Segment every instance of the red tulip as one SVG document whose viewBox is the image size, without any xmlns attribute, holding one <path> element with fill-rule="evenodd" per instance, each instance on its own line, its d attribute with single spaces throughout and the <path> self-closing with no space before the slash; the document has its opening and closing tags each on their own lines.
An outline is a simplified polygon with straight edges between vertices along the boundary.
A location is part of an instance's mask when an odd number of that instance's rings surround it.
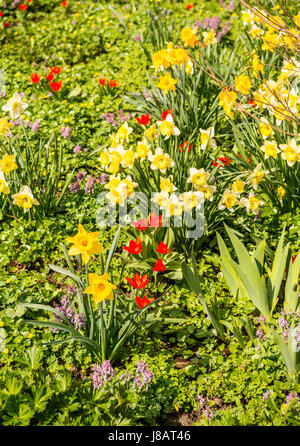
<svg viewBox="0 0 300 446">
<path fill-rule="evenodd" d="M 137 238 L 136 241 L 132 240 L 130 240 L 129 245 L 129 247 L 125 246 L 122 249 L 126 250 L 128 253 L 137 255 L 141 253 L 142 251 L 142 243 L 140 238 Z"/>
<path fill-rule="evenodd" d="M 247 161 L 250 163 L 251 163 L 251 162 L 250 158 L 246 156 Z M 238 157 L 242 158 L 242 155 L 241 154 L 237 154 Z"/>
<path fill-rule="evenodd" d="M 113 80 L 111 79 L 109 82 L 109 86 L 113 88 L 117 87 L 119 85 L 119 81 Z"/>
<path fill-rule="evenodd" d="M 152 212 L 149 217 L 149 226 L 152 227 L 158 227 L 162 226 L 162 215 L 157 216 L 156 214 Z"/>
<path fill-rule="evenodd" d="M 62 67 L 53 66 L 55 67 L 50 67 L 50 71 L 55 74 L 60 74 L 61 70 L 62 72 Z"/>
<path fill-rule="evenodd" d="M 127 277 L 125 278 L 131 286 L 137 289 L 144 289 L 149 281 L 149 280 L 147 277 L 147 273 L 140 277 L 138 273 L 135 273 L 133 281 L 132 279 Z"/>
<path fill-rule="evenodd" d="M 149 114 L 145 115 L 141 115 L 141 117 L 136 117 L 137 122 L 142 125 L 147 125 L 149 123 L 150 119 Z"/>
<path fill-rule="evenodd" d="M 41 76 L 37 75 L 39 74 L 33 73 L 30 78 L 33 83 L 39 83 L 41 78 Z"/>
<path fill-rule="evenodd" d="M 170 252 L 170 248 L 169 250 L 167 245 L 168 244 L 166 244 L 161 241 L 158 246 L 156 250 L 156 252 L 160 253 L 161 254 L 165 254 L 169 252 Z"/>
<path fill-rule="evenodd" d="M 54 79 L 54 75 L 51 71 L 46 77 L 46 78 L 48 81 L 52 81 Z"/>
<path fill-rule="evenodd" d="M 144 308 L 148 305 L 156 299 L 154 298 L 152 298 L 148 299 L 147 296 L 143 296 L 143 298 L 136 296 L 136 302 L 139 307 L 139 308 L 143 309 Z"/>
<path fill-rule="evenodd" d="M 217 159 L 223 163 L 224 165 L 228 166 L 231 161 L 226 155 L 225 157 L 218 157 Z M 212 164 L 212 166 L 215 166 L 222 167 L 222 164 L 220 164 L 216 161 L 215 160 Z"/>
<path fill-rule="evenodd" d="M 180 144 L 179 149 L 180 153 L 181 151 L 184 152 L 187 147 L 187 143 L 188 144 L 186 140 L 184 143 L 185 144 Z M 188 152 L 189 154 L 193 146 L 192 144 L 189 144 Z"/>
<path fill-rule="evenodd" d="M 21 4 L 17 7 L 20 8 L 18 9 L 22 11 L 27 9 L 29 7 L 25 4 Z"/>
<path fill-rule="evenodd" d="M 144 230 L 148 227 L 148 223 L 147 218 L 143 218 L 145 219 L 138 220 L 137 222 L 133 222 L 133 226 L 137 229 L 140 230 Z"/>
<path fill-rule="evenodd" d="M 174 120 L 174 117 L 171 111 L 169 110 L 165 110 L 167 111 L 163 112 L 161 116 L 162 116 L 163 120 L 165 120 L 169 113 L 170 114 L 171 114 Z"/>
<path fill-rule="evenodd" d="M 104 78 L 100 78 L 99 80 L 99 84 L 103 86 L 105 85 L 106 81 L 106 79 Z"/>
<path fill-rule="evenodd" d="M 165 266 L 162 260 L 160 259 L 158 259 L 158 260 L 155 264 L 153 268 L 153 271 L 158 272 L 160 271 L 164 272 L 166 268 L 165 267 Z"/>
<path fill-rule="evenodd" d="M 53 83 L 50 82 L 49 84 L 51 88 L 54 92 L 58 92 L 61 89 L 62 85 L 62 81 L 58 82 L 54 81 L 56 82 L 51 82 Z"/>
</svg>

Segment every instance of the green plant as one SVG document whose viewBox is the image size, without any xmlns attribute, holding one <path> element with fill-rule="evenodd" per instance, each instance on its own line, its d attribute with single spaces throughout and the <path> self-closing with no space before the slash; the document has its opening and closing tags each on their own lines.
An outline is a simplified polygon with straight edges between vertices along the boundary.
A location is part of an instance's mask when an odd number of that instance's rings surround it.
<svg viewBox="0 0 300 446">
<path fill-rule="evenodd" d="M 7 179 L 10 191 L 10 195 L 0 194 L 0 206 L 2 212 L 9 212 L 14 216 L 19 216 L 24 212 L 17 205 L 13 203 L 11 195 L 20 193 L 22 187 L 27 186 L 38 204 L 28 209 L 24 208 L 30 215 L 44 216 L 57 212 L 71 181 L 74 169 L 68 176 L 64 182 L 63 186 L 61 185 L 64 169 L 64 157 L 63 144 L 58 147 L 56 135 L 53 133 L 48 140 L 42 139 L 30 142 L 23 120 L 21 120 L 24 138 L 13 137 L 1 142 L 1 156 L 7 155 L 15 157 L 16 168 L 12 171 Z"/>
<path fill-rule="evenodd" d="M 119 293 L 113 290 L 114 298 L 106 297 L 109 301 L 104 300 L 93 306 L 91 297 L 86 295 L 87 289 L 92 276 L 89 272 L 87 263 L 83 269 L 82 264 L 82 260 L 80 256 L 79 258 L 81 277 L 75 271 L 65 246 L 61 244 L 69 269 L 65 269 L 54 265 L 49 265 L 52 270 L 56 272 L 72 279 L 77 292 L 79 314 L 83 316 L 86 326 L 83 335 L 80 329 L 76 329 L 71 321 L 61 312 L 58 309 L 45 305 L 30 303 L 22 303 L 25 307 L 38 310 L 49 311 L 58 317 L 62 322 L 58 322 L 31 320 L 23 321 L 26 323 L 51 328 L 69 333 L 71 336 L 66 339 L 55 341 L 53 343 L 63 343 L 70 342 L 75 340 L 84 344 L 94 357 L 102 362 L 106 359 L 114 362 L 118 357 L 119 352 L 127 341 L 136 331 L 142 325 L 149 327 L 159 319 L 158 313 L 148 311 L 154 302 L 138 310 L 135 302 L 127 298 L 126 294 L 119 288 Z M 111 267 L 111 262 L 117 248 L 120 235 L 120 226 L 116 232 L 112 245 L 107 255 L 105 267 L 103 261 L 102 254 L 100 254 L 101 273 L 107 284 L 107 274 L 110 273 L 111 281 L 107 287 L 117 288 L 112 284 L 116 279 Z M 125 263 L 123 263 L 119 284 L 121 283 L 123 275 Z"/>
<path fill-rule="evenodd" d="M 277 304 L 284 275 L 289 248 L 289 244 L 284 246 L 284 238 L 285 230 L 283 230 L 277 247 L 271 267 L 265 262 L 266 240 L 258 243 L 252 255 L 248 253 L 247 249 L 231 229 L 225 226 L 226 231 L 232 243 L 239 262 L 234 261 L 224 241 L 218 233 L 217 238 L 221 256 L 220 261 L 222 271 L 234 297 L 248 298 L 265 318 L 269 322 L 272 318 L 273 312 Z M 295 275 L 293 280 L 291 276 L 290 281 L 295 284 Z M 291 297 L 287 292 L 287 296 L 290 303 Z M 292 268 L 289 273 L 292 275 Z M 293 290 L 293 285 L 289 287 Z"/>
</svg>

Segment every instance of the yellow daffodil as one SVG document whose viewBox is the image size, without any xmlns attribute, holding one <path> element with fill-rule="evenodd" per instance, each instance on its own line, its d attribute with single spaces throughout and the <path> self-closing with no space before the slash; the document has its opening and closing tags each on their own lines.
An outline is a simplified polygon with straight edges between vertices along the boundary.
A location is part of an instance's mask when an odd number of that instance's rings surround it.
<svg viewBox="0 0 300 446">
<path fill-rule="evenodd" d="M 169 195 L 167 191 L 163 191 L 159 193 L 154 193 L 153 197 L 153 201 L 158 204 L 158 205 L 161 209 L 165 209 L 167 207 L 169 200 Z"/>
<path fill-rule="evenodd" d="M 7 182 L 6 181 L 4 174 L 1 170 L 0 172 L 0 193 L 7 194 L 11 193 L 10 192 L 10 189 Z"/>
<path fill-rule="evenodd" d="M 134 195 L 134 189 L 138 184 L 133 182 L 129 175 L 125 180 L 122 180 L 118 177 L 112 177 L 109 182 L 104 187 L 110 190 L 107 195 L 106 194 L 107 199 L 113 203 L 120 204 L 118 205 L 123 206 L 127 198 Z"/>
<path fill-rule="evenodd" d="M 241 198 L 240 203 L 246 207 L 247 211 L 247 212 L 251 211 L 255 214 L 258 214 L 260 211 L 260 206 L 264 204 L 264 202 L 259 200 L 259 199 L 254 196 L 254 192 L 252 191 L 251 191 L 247 199 L 246 197 Z"/>
<path fill-rule="evenodd" d="M 177 80 L 172 78 L 171 74 L 169 73 L 165 74 L 167 75 L 161 76 L 160 75 L 160 80 L 157 86 L 157 87 L 161 89 L 165 95 L 170 91 L 170 90 L 175 92 L 175 86 L 177 82 Z"/>
<path fill-rule="evenodd" d="M 238 204 L 238 201 L 236 193 L 235 193 L 230 189 L 226 189 L 223 195 L 223 196 L 218 205 L 218 209 L 221 210 L 227 209 L 231 211 L 231 212 L 234 211 L 233 207 Z"/>
<path fill-rule="evenodd" d="M 232 190 L 234 194 L 238 195 L 238 196 L 244 192 L 244 182 L 240 180 L 236 180 L 233 184 L 231 190 Z"/>
<path fill-rule="evenodd" d="M 134 130 L 130 127 L 128 127 L 128 123 L 127 122 L 121 126 L 118 130 L 116 135 L 118 140 L 120 141 L 124 141 L 124 140 L 128 141 L 129 136 L 132 132 Z"/>
<path fill-rule="evenodd" d="M 245 25 L 254 24 L 254 16 L 251 12 L 247 10 L 248 11 L 242 11 L 242 20 L 244 27 Z"/>
<path fill-rule="evenodd" d="M 299 13 L 294 17 L 293 21 L 294 19 L 294 22 L 299 29 L 300 27 L 300 13 Z"/>
<path fill-rule="evenodd" d="M 100 242 L 98 240 L 100 232 L 94 232 L 88 233 L 79 222 L 78 229 L 78 233 L 73 237 L 68 237 L 65 241 L 74 245 L 69 249 L 68 254 L 72 256 L 81 254 L 83 264 L 85 265 L 89 262 L 90 258 L 93 254 L 97 254 L 101 253 L 104 249 Z"/>
<path fill-rule="evenodd" d="M 101 153 L 99 158 L 101 165 L 105 167 L 108 166 L 111 160 L 111 157 L 107 149 L 104 149 Z"/>
<path fill-rule="evenodd" d="M 227 87 L 222 90 L 219 96 L 219 105 L 223 107 L 224 110 L 226 115 L 232 119 L 234 118 L 234 113 L 233 115 L 232 109 L 236 102 L 237 96 L 236 92 L 234 91 L 230 91 Z"/>
<path fill-rule="evenodd" d="M 1 118 L 0 121 L 0 137 L 6 136 L 8 132 L 12 126 L 12 124 L 8 122 L 7 118 Z"/>
<path fill-rule="evenodd" d="M 124 152 L 123 159 L 121 163 L 122 167 L 127 168 L 132 168 L 134 164 L 134 162 L 137 156 L 135 152 L 132 151 L 134 150 L 129 149 Z"/>
<path fill-rule="evenodd" d="M 295 163 L 300 161 L 300 146 L 297 146 L 297 144 L 295 138 L 289 141 L 289 144 L 282 144 L 279 146 L 282 152 L 281 151 L 281 156 L 285 161 L 286 159 L 287 163 L 290 167 L 294 165 Z"/>
<path fill-rule="evenodd" d="M 168 113 L 165 119 L 161 121 L 158 121 L 157 124 L 159 126 L 161 134 L 167 139 L 172 135 L 178 136 L 180 133 L 179 129 L 174 125 L 174 121 L 171 113 Z"/>
<path fill-rule="evenodd" d="M 150 162 L 151 160 L 151 169 L 154 170 L 159 170 L 162 174 L 166 173 L 166 169 L 174 166 L 174 162 L 167 153 L 164 152 L 161 148 L 157 148 L 154 154 L 150 153 L 149 152 L 148 158 Z"/>
<path fill-rule="evenodd" d="M 203 194 L 205 200 L 212 201 L 213 199 L 213 195 L 216 190 L 216 186 L 206 185 L 202 186 L 198 186 L 197 189 L 197 190 Z"/>
<path fill-rule="evenodd" d="M 155 69 L 158 70 L 162 71 L 167 68 L 169 67 L 168 53 L 167 49 L 163 49 L 158 51 L 152 56 L 152 62 Z"/>
<path fill-rule="evenodd" d="M 187 65 L 189 62 L 189 57 L 187 52 L 182 48 L 171 48 L 169 49 L 168 50 L 168 59 L 171 66 L 178 65 L 180 65 L 179 66 L 183 64 Z"/>
<path fill-rule="evenodd" d="M 204 150 L 207 146 L 209 143 L 213 142 L 212 147 L 213 148 L 215 148 L 215 141 L 213 140 L 212 139 L 214 135 L 214 127 L 211 127 L 206 130 L 200 129 L 200 135 L 201 149 Z"/>
<path fill-rule="evenodd" d="M 278 45 L 278 34 L 274 33 L 272 32 L 274 31 L 267 31 L 263 37 L 262 36 L 263 44 L 261 48 L 263 50 L 268 50 L 272 52 L 274 51 L 274 47 L 275 49 Z"/>
<path fill-rule="evenodd" d="M 217 40 L 215 32 L 212 29 L 208 32 L 203 32 L 204 42 L 205 44 L 209 44 L 212 45 L 217 44 Z"/>
<path fill-rule="evenodd" d="M 137 145 L 136 152 L 138 157 L 142 160 L 146 158 L 147 158 L 148 154 L 150 150 L 150 146 L 145 139 L 144 140 L 138 143 Z"/>
<path fill-rule="evenodd" d="M 235 90 L 244 95 L 248 95 L 250 91 L 251 87 L 251 82 L 250 78 L 246 75 L 245 74 L 241 74 L 241 75 L 235 77 Z"/>
<path fill-rule="evenodd" d="M 181 32 L 180 36 L 181 40 L 185 43 L 186 46 L 189 46 L 193 48 L 196 45 L 197 41 L 196 30 L 191 28 L 184 28 Z"/>
<path fill-rule="evenodd" d="M 257 189 L 258 185 L 269 172 L 270 171 L 264 170 L 262 168 L 262 163 L 259 163 L 252 173 L 250 174 L 249 179 L 251 180 L 253 188 L 256 189 Z"/>
<path fill-rule="evenodd" d="M 91 296 L 96 305 L 105 300 L 113 300 L 114 298 L 113 292 L 117 287 L 108 281 L 108 275 L 109 274 L 105 273 L 101 276 L 91 272 L 88 276 L 89 280 L 89 285 L 84 291 L 84 293 L 93 295 Z"/>
<path fill-rule="evenodd" d="M 195 191 L 190 191 L 184 193 L 180 195 L 180 199 L 182 203 L 184 211 L 189 212 L 194 208 L 199 206 L 204 201 L 204 197 L 202 193 L 198 191 L 194 192 Z"/>
<path fill-rule="evenodd" d="M 273 129 L 266 118 L 262 117 L 259 122 L 259 127 L 261 134 L 264 140 L 265 139 L 269 137 L 274 135 L 274 133 Z"/>
<path fill-rule="evenodd" d="M 165 191 L 171 194 L 176 190 L 177 190 L 177 187 L 172 183 L 173 179 L 172 175 L 167 178 L 162 178 L 160 181 L 160 189 L 161 191 Z"/>
<path fill-rule="evenodd" d="M 265 154 L 264 158 L 267 159 L 270 157 L 271 157 L 275 159 L 277 158 L 278 151 L 279 152 L 276 141 L 265 141 L 265 143 L 261 148 L 261 149 Z"/>
<path fill-rule="evenodd" d="M 260 60 L 258 54 L 254 53 L 253 55 L 252 53 L 252 67 L 254 74 L 254 75 L 257 79 L 258 77 L 259 72 L 264 73 L 264 65 Z"/>
<path fill-rule="evenodd" d="M 283 186 L 279 186 L 277 189 L 277 193 L 280 199 L 281 199 L 286 195 L 286 191 Z"/>
<path fill-rule="evenodd" d="M 144 133 L 145 136 L 150 142 L 156 139 L 157 139 L 158 134 L 157 132 L 157 128 L 155 124 L 154 124 L 148 128 Z"/>
<path fill-rule="evenodd" d="M 169 201 L 165 209 L 166 217 L 168 218 L 172 216 L 179 216 L 182 214 L 183 210 L 183 203 L 182 203 L 177 195 L 178 194 L 172 194 L 169 199 Z"/>
<path fill-rule="evenodd" d="M 15 162 L 15 157 L 16 156 L 12 155 L 5 154 L 1 160 L 0 161 L 0 168 L 4 173 L 5 175 L 9 175 L 13 170 L 17 169 L 18 166 L 17 165 Z"/>
<path fill-rule="evenodd" d="M 204 171 L 204 169 L 203 168 L 199 170 L 194 168 L 190 168 L 189 175 L 189 177 L 187 181 L 188 183 L 192 183 L 194 187 L 199 188 L 197 187 L 205 186 L 207 183 L 207 179 L 209 175 L 209 173 Z"/>
</svg>

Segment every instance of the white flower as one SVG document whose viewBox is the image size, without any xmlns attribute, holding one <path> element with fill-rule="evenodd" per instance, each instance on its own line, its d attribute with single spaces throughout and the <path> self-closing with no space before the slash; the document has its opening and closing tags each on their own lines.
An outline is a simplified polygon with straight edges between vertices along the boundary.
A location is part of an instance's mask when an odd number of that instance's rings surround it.
<svg viewBox="0 0 300 446">
<path fill-rule="evenodd" d="M 165 139 L 168 139 L 171 135 L 178 136 L 180 133 L 179 129 L 174 125 L 174 121 L 171 113 L 168 113 L 165 119 L 157 122 L 158 127 L 159 126 L 161 134 L 165 136 Z"/>
<path fill-rule="evenodd" d="M 201 151 L 202 150 L 204 150 L 207 146 L 208 144 L 211 148 L 215 149 L 216 148 L 216 144 L 215 140 L 211 139 L 214 137 L 214 127 L 211 127 L 206 130 L 200 129 Z"/>
<path fill-rule="evenodd" d="M 151 151 L 148 155 L 149 162 L 150 160 L 151 162 L 151 169 L 154 170 L 160 170 L 161 173 L 166 173 L 166 169 L 170 167 L 173 167 L 175 163 L 174 162 L 167 153 L 164 152 L 161 148 L 157 148 L 154 154 L 153 155 Z"/>
<path fill-rule="evenodd" d="M 24 101 L 19 94 L 19 93 L 15 92 L 14 94 L 2 108 L 3 111 L 5 111 L 9 112 L 12 119 L 16 119 L 19 118 L 22 113 L 28 108 L 28 104 Z"/>
</svg>

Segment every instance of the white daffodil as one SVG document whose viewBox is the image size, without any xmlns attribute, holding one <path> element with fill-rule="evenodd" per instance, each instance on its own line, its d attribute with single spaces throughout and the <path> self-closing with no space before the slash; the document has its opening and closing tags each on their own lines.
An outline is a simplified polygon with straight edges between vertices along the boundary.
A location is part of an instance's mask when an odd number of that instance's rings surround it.
<svg viewBox="0 0 300 446">
<path fill-rule="evenodd" d="M 19 93 L 15 92 L 14 94 L 2 108 L 3 111 L 5 111 L 9 112 L 12 119 L 16 119 L 20 117 L 23 112 L 28 108 L 28 104 L 25 102 L 24 98 L 21 97 Z"/>
<path fill-rule="evenodd" d="M 171 113 L 168 113 L 165 119 L 157 122 L 158 127 L 159 126 L 161 134 L 167 139 L 172 135 L 177 136 L 180 134 L 180 130 L 174 125 L 174 122 L 173 117 Z"/>
<path fill-rule="evenodd" d="M 20 190 L 17 194 L 12 195 L 13 201 L 14 199 L 13 204 L 17 205 L 18 207 L 23 208 L 26 213 L 33 205 L 39 205 L 39 203 L 33 196 L 31 189 L 27 186 L 22 186 Z"/>
</svg>

